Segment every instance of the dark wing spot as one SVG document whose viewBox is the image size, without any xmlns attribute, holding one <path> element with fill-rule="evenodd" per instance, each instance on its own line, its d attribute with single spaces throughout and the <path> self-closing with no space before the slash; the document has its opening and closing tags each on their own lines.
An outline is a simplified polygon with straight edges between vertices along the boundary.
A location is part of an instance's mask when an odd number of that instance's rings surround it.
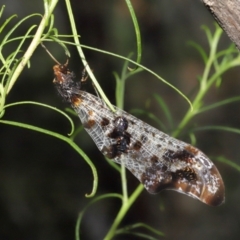
<svg viewBox="0 0 240 240">
<path fill-rule="evenodd" d="M 135 122 L 133 120 L 129 120 L 132 125 L 135 125 Z"/>
<path fill-rule="evenodd" d="M 197 180 L 197 175 L 195 171 L 193 171 L 195 170 L 189 167 L 186 167 L 186 168 L 175 171 L 177 172 L 172 172 L 173 181 L 174 180 L 181 180 L 185 179 L 190 182 L 193 182 Z"/>
<path fill-rule="evenodd" d="M 149 139 L 144 135 L 141 135 L 141 138 L 140 136 L 142 143 L 147 143 L 145 142 Z"/>
<path fill-rule="evenodd" d="M 108 137 L 112 138 L 116 138 L 122 135 L 122 132 L 120 132 L 115 128 L 114 127 L 113 131 L 108 134 Z"/>
<path fill-rule="evenodd" d="M 177 159 L 184 161 L 185 161 L 190 158 L 193 158 L 194 156 L 193 154 L 185 150 L 181 151 L 178 151 L 174 154 L 174 158 Z"/>
<path fill-rule="evenodd" d="M 133 149 L 137 151 L 142 147 L 142 143 L 140 141 L 136 141 L 133 145 Z"/>
<path fill-rule="evenodd" d="M 164 172 L 168 169 L 167 166 L 162 163 L 156 155 L 153 155 L 150 160 L 151 164 L 151 169 L 157 171 L 155 172 L 159 171 Z"/>
<path fill-rule="evenodd" d="M 115 139 L 121 138 L 122 137 L 126 140 L 128 144 L 130 144 L 130 140 L 131 136 L 128 132 L 124 131 L 120 131 L 116 128 L 114 128 L 113 131 L 108 134 L 108 137 Z"/>
<path fill-rule="evenodd" d="M 110 159 L 112 159 L 118 156 L 119 155 L 116 144 L 115 144 L 113 145 L 112 145 L 108 148 L 104 147 L 102 151 L 103 153 L 104 151 L 104 155 Z"/>
<path fill-rule="evenodd" d="M 191 162 L 192 158 L 194 158 L 194 155 L 191 153 L 185 150 L 181 150 L 175 151 L 171 150 L 167 150 L 163 155 L 164 156 L 162 156 L 164 160 L 169 161 L 173 161 L 178 160 L 187 162 Z"/>
<path fill-rule="evenodd" d="M 101 123 L 102 128 L 103 127 L 108 125 L 110 121 L 106 118 L 104 117 L 103 116 Z"/>
<path fill-rule="evenodd" d="M 125 151 L 126 153 L 129 147 L 129 139 L 126 137 L 121 137 L 118 139 L 117 146 L 116 144 L 119 153 L 122 152 L 124 153 Z"/>
<path fill-rule="evenodd" d="M 144 128 L 144 131 L 147 133 L 149 133 L 149 130 L 146 128 Z"/>
<path fill-rule="evenodd" d="M 159 163 L 158 162 L 159 158 L 155 155 L 153 156 L 152 156 L 150 160 L 152 163 L 153 164 Z"/>
<path fill-rule="evenodd" d="M 163 155 L 162 158 L 167 161 L 170 161 L 174 159 L 173 157 L 174 153 L 175 152 L 171 150 L 167 150 Z"/>
<path fill-rule="evenodd" d="M 112 159 L 116 157 L 121 155 L 123 153 L 127 153 L 127 152 L 129 148 L 129 139 L 126 137 L 125 137 L 122 136 L 117 139 L 117 143 L 116 144 L 112 144 L 108 150 L 107 148 L 107 152 L 105 148 L 104 151 L 107 153 L 105 153 L 108 158 Z"/>
</svg>

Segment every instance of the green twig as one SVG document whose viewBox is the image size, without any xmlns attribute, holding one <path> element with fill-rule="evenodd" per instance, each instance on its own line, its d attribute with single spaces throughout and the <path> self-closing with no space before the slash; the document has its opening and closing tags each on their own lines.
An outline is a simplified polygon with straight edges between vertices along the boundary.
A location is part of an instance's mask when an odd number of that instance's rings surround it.
<svg viewBox="0 0 240 240">
<path fill-rule="evenodd" d="M 49 5 L 48 10 L 44 15 L 33 38 L 27 50 L 23 56 L 23 57 L 19 63 L 13 74 L 7 90 L 7 93 L 9 93 L 11 89 L 27 63 L 35 50 L 40 42 L 41 37 L 45 28 L 49 18 L 53 11 L 58 1 L 59 0 L 51 0 L 50 2 L 49 0 Z M 47 1 L 48 0 L 45 0 L 45 4 Z"/>
</svg>

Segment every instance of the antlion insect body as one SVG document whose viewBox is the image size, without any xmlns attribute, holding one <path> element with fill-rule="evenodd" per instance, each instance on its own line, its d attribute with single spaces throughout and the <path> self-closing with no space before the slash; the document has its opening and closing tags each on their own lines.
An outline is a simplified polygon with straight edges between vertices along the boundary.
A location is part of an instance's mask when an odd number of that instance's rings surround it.
<svg viewBox="0 0 240 240">
<path fill-rule="evenodd" d="M 145 187 L 148 192 L 155 193 L 165 189 L 171 189 L 195 198 L 209 205 L 216 206 L 221 204 L 224 200 L 224 185 L 221 177 L 217 169 L 211 160 L 203 153 L 198 149 L 186 143 L 171 137 L 122 110 L 116 107 L 116 112 L 112 112 L 101 99 L 87 92 L 80 90 L 80 84 L 73 81 L 74 75 L 68 70 L 67 63 L 63 65 L 58 64 L 53 67 L 55 76 L 54 83 L 59 93 L 65 101 L 69 102 L 78 115 L 85 129 L 91 137 L 101 152 L 107 157 L 120 164 L 124 164 L 128 170 L 132 172 Z"/>
</svg>

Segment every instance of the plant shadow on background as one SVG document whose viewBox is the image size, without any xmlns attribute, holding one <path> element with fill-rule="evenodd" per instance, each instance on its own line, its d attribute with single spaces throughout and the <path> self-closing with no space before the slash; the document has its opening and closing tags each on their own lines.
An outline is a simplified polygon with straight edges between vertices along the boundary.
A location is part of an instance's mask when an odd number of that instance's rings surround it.
<svg viewBox="0 0 240 240">
<path fill-rule="evenodd" d="M 1 37 L 0 50 L 1 68 L 0 101 L 0 121 L 2 130 L 6 125 L 22 128 L 24 137 L 28 137 L 27 131 L 31 130 L 51 136 L 64 142 L 59 148 L 65 144 L 70 146 L 69 151 L 74 150 L 77 154 L 71 158 L 84 159 L 92 171 L 85 173 L 78 172 L 79 175 L 83 174 L 82 179 L 88 181 L 93 175 L 92 184 L 92 191 L 85 196 L 93 199 L 86 198 L 85 202 L 78 206 L 78 198 L 82 198 L 84 191 L 90 192 L 91 184 L 80 188 L 76 198 L 65 206 L 77 219 L 75 234 L 75 239 L 89 239 L 91 234 L 85 226 L 84 221 L 94 221 L 87 216 L 90 210 L 96 204 L 106 210 L 98 214 L 108 214 L 105 204 L 117 199 L 118 208 L 115 212 L 115 216 L 109 216 L 110 220 L 105 220 L 109 225 L 104 227 L 99 232 L 100 239 L 123 239 L 127 236 L 133 239 L 158 239 L 169 234 L 162 230 L 161 223 L 153 227 L 147 222 L 129 220 L 126 225 L 124 220 L 136 203 L 144 189 L 141 184 L 129 189 L 128 177 L 125 168 L 115 164 L 110 160 L 106 159 L 111 171 L 109 178 L 121 179 L 121 188 L 118 192 L 114 189 L 106 194 L 97 191 L 98 187 L 98 176 L 95 158 L 89 157 L 84 150 L 84 146 L 80 148 L 78 142 L 79 134 L 84 134 L 75 114 L 69 109 L 62 111 L 44 102 L 26 101 L 8 102 L 8 94 L 12 92 L 16 83 L 25 67 L 30 65 L 30 59 L 41 42 L 56 42 L 62 46 L 61 51 L 70 56 L 66 46 L 76 46 L 83 64 L 102 98 L 111 109 L 111 105 L 95 79 L 92 71 L 84 55 L 83 48 L 88 49 L 125 60 L 121 74 L 114 72 L 116 83 L 115 97 L 117 106 L 123 108 L 126 81 L 136 74 L 141 74 L 144 70 L 155 76 L 161 86 L 162 82 L 175 90 L 176 94 L 180 94 L 182 100 L 189 104 L 189 108 L 183 116 L 179 124 L 175 123 L 171 108 L 161 95 L 153 93 L 151 98 L 154 103 L 164 114 L 167 124 L 162 121 L 153 113 L 147 109 L 134 109 L 130 112 L 140 118 L 145 116 L 154 123 L 157 128 L 177 138 L 181 135 L 187 136 L 188 141 L 195 146 L 197 138 L 194 134 L 198 131 L 207 130 L 220 130 L 240 134 L 240 129 L 224 126 L 206 126 L 198 125 L 196 116 L 209 113 L 214 110 L 239 101 L 240 96 L 233 96 L 211 104 L 207 104 L 206 97 L 213 88 L 220 89 L 223 83 L 223 74 L 229 70 L 240 65 L 240 56 L 233 44 L 222 50 L 217 49 L 223 31 L 216 25 L 212 32 L 207 26 L 202 27 L 208 42 L 209 50 L 205 51 L 201 46 L 193 42 L 189 42 L 190 46 L 197 50 L 204 63 L 204 70 L 191 91 L 190 102 L 186 96 L 168 82 L 144 66 L 140 65 L 142 50 L 140 32 L 136 17 L 130 1 L 126 1 L 132 19 L 136 34 L 137 56 L 135 62 L 129 58 L 80 44 L 69 0 L 66 4 L 73 35 L 60 35 L 54 25 L 54 17 L 52 13 L 58 1 L 44 1 L 45 13 L 44 18 L 39 14 L 30 15 L 17 22 L 14 15 L 4 20 L 0 27 L 0 32 L 5 34 Z M 33 108 L 43 108 L 47 111 L 55 111 L 67 119 L 62 121 L 63 125 L 72 126 L 69 136 L 56 131 L 39 127 L 33 116 L 33 123 L 28 124 L 17 119 L 11 120 L 11 112 L 8 116 L 8 112 L 17 111 L 20 115 L 24 105 L 29 105 Z M 39 25 L 30 27 L 24 36 L 15 36 L 19 26 L 27 23 L 28 19 L 37 17 L 42 20 Z M 211 158 L 240 171 L 240 166 L 225 156 L 216 155 Z M 69 175 L 58 177 L 54 186 L 69 188 L 63 182 Z M 15 51 L 6 54 L 4 49 L 14 42 L 16 46 Z M 51 158 L 57 159 L 49 165 L 57 169 L 58 157 L 61 153 L 54 157 L 54 149 Z M 21 203 L 23 208 L 28 208 L 29 203 L 25 203 L 24 199 L 15 199 L 15 204 Z M 162 202 L 159 210 L 159 205 L 155 207 L 161 216 L 166 203 Z M 11 184 L 6 191 L 14 196 L 15 187 L 11 190 Z M 32 172 L 39 175 L 39 180 L 45 177 L 44 172 Z M 34 135 L 34 142 L 37 146 L 39 135 Z M 14 28 L 9 28 L 9 23 L 16 21 Z M 74 231 L 74 222 L 70 222 L 71 226 L 72 235 Z M 69 201 L 67 193 L 61 201 Z M 4 7 L 2 7 L 0 15 L 3 20 Z M 41 166 L 41 157 L 36 156 L 37 160 Z M 128 68 L 130 64 L 137 68 L 133 69 Z M 77 218 L 76 209 L 81 209 Z M 7 231 L 1 237 L 10 235 Z M 26 221 L 30 229 L 33 225 Z M 13 177 L 12 185 L 17 180 Z M 75 203 L 75 208 L 68 206 Z M 43 206 L 40 200 L 39 209 Z M 51 214 L 45 213 L 48 219 Z M 26 43 L 30 43 L 26 51 L 26 44 Z M 43 183 L 48 184 L 50 178 Z M 34 191 L 32 197 L 31 201 L 34 201 Z M 74 122 L 79 126 L 75 129 Z M 66 225 L 63 219 L 61 224 Z M 2 146 L 6 143 L 3 139 Z M 226 188 L 231 183 L 227 182 Z M 40 146 L 44 150 L 46 146 Z M 30 151 L 26 147 L 26 152 Z M 12 155 L 8 149 L 8 154 Z M 50 175 L 52 170 L 48 170 Z M 36 217 L 40 214 L 40 209 Z M 101 176 L 99 180 L 101 185 Z M 59 239 L 64 238 L 62 235 Z M 51 191 L 49 188 L 49 196 Z M 45 239 L 40 237 L 37 239 Z"/>
</svg>

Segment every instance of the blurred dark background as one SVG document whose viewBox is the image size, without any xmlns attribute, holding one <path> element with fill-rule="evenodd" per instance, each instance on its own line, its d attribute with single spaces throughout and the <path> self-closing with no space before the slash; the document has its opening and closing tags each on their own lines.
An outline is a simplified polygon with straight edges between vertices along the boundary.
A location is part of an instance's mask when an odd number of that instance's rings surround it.
<svg viewBox="0 0 240 240">
<path fill-rule="evenodd" d="M 84 197 L 92 188 L 92 174 L 90 168 L 74 150 L 64 142 L 43 134 L 11 126 L 1 125 L 0 140 L 0 240 L 33 239 L 37 240 L 56 239 L 74 239 L 74 231 L 77 215 L 90 200 Z M 204 66 L 196 50 L 186 44 L 190 40 L 196 41 L 208 51 L 208 46 L 205 34 L 199 27 L 204 24 L 214 30 L 214 20 L 200 0 L 158 0 L 132 0 L 137 15 L 142 35 L 143 51 L 142 64 L 155 71 L 190 97 L 191 90 L 197 85 L 197 76 L 201 74 Z M 225 164 L 215 161 L 217 166 L 223 177 L 226 189 L 226 203 L 220 207 L 214 208 L 176 192 L 165 191 L 157 195 L 150 195 L 145 190 L 124 219 L 122 226 L 138 222 L 144 222 L 164 232 L 167 239 L 183 239 L 206 240 L 239 239 L 240 231 L 240 173 Z M 126 56 L 131 52 L 136 53 L 136 48 L 134 31 L 127 7 L 124 0 L 94 0 L 88 1 L 74 0 L 71 1 L 78 30 L 83 44 L 113 52 Z M 63 109 L 67 106 L 57 94 L 52 83 L 53 77 L 52 67 L 54 63 L 40 46 L 31 58 L 31 68 L 26 68 L 7 98 L 7 103 L 28 100 L 44 103 Z M 153 93 L 161 95 L 168 105 L 174 117 L 176 127 L 189 107 L 184 99 L 171 89 L 146 72 L 142 72 L 131 78 L 126 85 L 125 108 L 128 112 L 133 108 L 145 109 L 148 101 L 148 110 L 152 112 L 168 126 L 166 119 L 153 97 Z M 27 105 L 8 108 L 3 119 L 17 121 L 31 124 L 67 135 L 70 130 L 70 125 L 62 116 L 48 109 Z M 111 225 L 120 206 L 119 200 L 110 199 L 102 201 L 91 207 L 85 214 L 81 228 L 83 240 L 102 239 Z M 231 133 L 212 131 L 196 132 L 197 141 L 196 146 L 204 151 L 209 157 L 224 156 L 239 164 L 239 136 Z M 83 131 L 77 139 L 77 143 L 95 163 L 99 177 L 98 195 L 111 192 L 121 192 L 121 180 L 119 174 L 110 167 L 87 134 Z M 124 61 L 86 49 L 85 54 L 90 65 L 110 100 L 115 104 L 115 82 L 112 72 L 116 71 L 120 74 Z M 209 125 L 224 125 L 239 128 L 239 102 L 203 114 L 194 118 L 191 127 L 196 123 L 200 126 Z M 6 7 L 0 23 L 13 14 L 19 15 L 10 25 L 13 26 L 21 19 L 32 13 L 43 13 L 43 1 L 18 0 L 1 0 L 1 5 L 5 3 Z M 239 77 L 240 69 L 236 68 L 225 74 L 221 88 L 211 90 L 204 101 L 208 104 L 234 96 L 239 95 L 240 84 Z M 59 1 L 55 12 L 55 25 L 60 34 L 71 34 L 68 17 L 64 1 Z M 70 67 L 80 79 L 83 67 L 74 47 L 70 47 L 71 54 Z M 45 44 L 60 62 L 66 62 L 66 54 L 56 43 Z M 35 17 L 21 25 L 15 34 L 19 35 L 24 34 L 31 25 L 40 23 L 41 18 Z M 129 192 L 133 191 L 138 184 L 138 180 L 128 173 Z M 224 32 L 221 42 L 221 48 L 226 47 L 231 43 Z M 115 239 L 140 239 L 135 237 L 122 236 Z M 159 128 L 156 124 L 147 118 L 141 118 Z M 187 135 L 181 135 L 181 139 L 189 142 Z M 80 126 L 80 121 L 74 116 L 76 126 Z M 6 52 L 14 49 L 14 43 Z M 27 44 L 22 47 L 23 52 L 27 49 Z M 5 31 L 0 36 L 2 40 Z"/>
</svg>

